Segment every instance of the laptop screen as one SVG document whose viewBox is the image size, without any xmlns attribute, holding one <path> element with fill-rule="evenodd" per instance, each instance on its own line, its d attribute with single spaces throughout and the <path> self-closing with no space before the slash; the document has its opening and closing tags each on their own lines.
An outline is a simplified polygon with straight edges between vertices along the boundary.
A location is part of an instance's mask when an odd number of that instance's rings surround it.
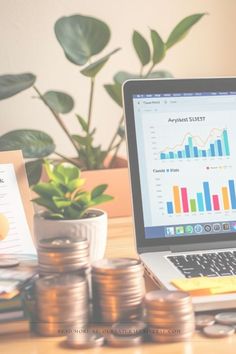
<svg viewBox="0 0 236 354">
<path fill-rule="evenodd" d="M 146 239 L 193 237 L 198 235 L 236 232 L 236 92 L 180 92 L 182 93 L 145 94 L 133 95 L 133 106 L 137 144 L 144 226 Z"/>
</svg>

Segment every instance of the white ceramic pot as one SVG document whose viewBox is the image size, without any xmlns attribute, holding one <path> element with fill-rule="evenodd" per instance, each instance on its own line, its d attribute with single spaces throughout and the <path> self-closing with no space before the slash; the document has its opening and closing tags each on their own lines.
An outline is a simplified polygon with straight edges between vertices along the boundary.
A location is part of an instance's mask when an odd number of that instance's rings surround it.
<svg viewBox="0 0 236 354">
<path fill-rule="evenodd" d="M 105 253 L 107 238 L 107 213 L 98 209 L 94 209 L 88 212 L 93 212 L 96 216 L 91 217 L 82 219 L 74 220 L 55 220 L 45 219 L 43 216 L 43 212 L 36 213 L 34 217 L 34 234 L 37 242 L 42 239 L 51 238 L 62 236 L 68 236 L 85 235 L 89 242 L 90 248 L 89 252 L 90 256 L 90 263 L 103 258 Z"/>
</svg>

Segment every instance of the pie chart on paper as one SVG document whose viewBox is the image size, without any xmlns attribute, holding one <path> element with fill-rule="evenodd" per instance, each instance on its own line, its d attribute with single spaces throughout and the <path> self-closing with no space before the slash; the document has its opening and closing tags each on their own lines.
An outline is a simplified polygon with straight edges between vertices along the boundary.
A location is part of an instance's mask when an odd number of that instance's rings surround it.
<svg viewBox="0 0 236 354">
<path fill-rule="evenodd" d="M 9 224 L 8 220 L 4 214 L 0 214 L 0 241 L 6 239 L 6 238 L 8 234 L 9 228 Z"/>
</svg>

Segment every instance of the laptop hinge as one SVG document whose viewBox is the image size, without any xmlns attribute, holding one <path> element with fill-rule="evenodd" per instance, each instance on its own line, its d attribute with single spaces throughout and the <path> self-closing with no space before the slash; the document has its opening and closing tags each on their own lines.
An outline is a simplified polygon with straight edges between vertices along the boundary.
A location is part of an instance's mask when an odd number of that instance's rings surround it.
<svg viewBox="0 0 236 354">
<path fill-rule="evenodd" d="M 236 248 L 236 241 L 220 241 L 216 242 L 209 242 L 199 243 L 189 244 L 175 245 L 169 246 L 169 250 L 172 252 L 180 252 L 193 251 L 210 250 L 225 249 Z"/>
</svg>

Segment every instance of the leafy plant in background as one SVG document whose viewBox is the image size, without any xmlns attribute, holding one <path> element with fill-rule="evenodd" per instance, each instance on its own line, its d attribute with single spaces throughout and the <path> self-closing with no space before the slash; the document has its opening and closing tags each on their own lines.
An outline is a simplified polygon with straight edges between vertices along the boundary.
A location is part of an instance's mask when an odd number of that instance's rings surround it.
<svg viewBox="0 0 236 354">
<path fill-rule="evenodd" d="M 56 37 L 62 48 L 67 59 L 72 63 L 83 68 L 79 72 L 90 80 L 90 88 L 87 118 L 74 114 L 82 134 L 70 134 L 62 116 L 72 111 L 74 107 L 74 99 L 65 92 L 50 90 L 43 94 L 35 84 L 36 76 L 31 73 L 27 73 L 16 75 L 0 75 L 0 100 L 8 98 L 26 89 L 32 87 L 41 101 L 45 104 L 75 149 L 75 158 L 68 157 L 57 151 L 52 137 L 42 131 L 29 129 L 14 130 L 0 136 L 0 150 L 7 150 L 22 149 L 25 158 L 35 158 L 37 159 L 26 163 L 27 171 L 30 184 L 35 184 L 40 178 L 42 169 L 43 159 L 53 153 L 66 161 L 73 163 L 77 167 L 90 170 L 104 168 L 104 162 L 108 155 L 112 155 L 109 167 L 113 164 L 119 149 L 124 139 L 123 114 L 119 120 L 117 129 L 106 149 L 94 143 L 96 129 L 92 124 L 93 100 L 94 96 L 95 82 L 97 75 L 112 55 L 116 53 L 120 48 L 114 50 L 108 54 L 95 61 L 91 61 L 96 55 L 101 53 L 110 40 L 110 29 L 105 23 L 95 18 L 79 15 L 75 15 L 67 17 L 62 17 L 56 23 L 54 28 Z M 105 90 L 116 103 L 122 106 L 121 86 L 126 79 L 135 78 L 156 78 L 171 77 L 170 73 L 166 71 L 155 71 L 156 67 L 164 58 L 170 48 L 184 38 L 193 25 L 197 23 L 204 14 L 197 14 L 185 17 L 173 30 L 165 43 L 158 32 L 152 29 L 150 30 L 151 40 L 151 47 L 145 38 L 138 32 L 134 31 L 132 40 L 135 51 L 141 63 L 140 73 L 136 74 L 131 74 L 124 71 L 118 72 L 114 77 L 114 83 L 104 85 Z"/>
<path fill-rule="evenodd" d="M 47 209 L 43 214 L 44 217 L 50 219 L 80 219 L 87 216 L 87 210 L 90 208 L 102 203 L 112 200 L 113 198 L 109 195 L 103 194 L 107 187 L 105 183 L 94 188 L 91 192 L 85 191 L 81 188 L 86 181 L 80 177 L 80 169 L 71 164 L 65 163 L 60 163 L 55 166 L 47 161 L 43 163 L 49 180 L 47 183 L 39 183 L 33 186 L 32 188 L 39 196 L 32 201 L 35 203 Z"/>
</svg>

